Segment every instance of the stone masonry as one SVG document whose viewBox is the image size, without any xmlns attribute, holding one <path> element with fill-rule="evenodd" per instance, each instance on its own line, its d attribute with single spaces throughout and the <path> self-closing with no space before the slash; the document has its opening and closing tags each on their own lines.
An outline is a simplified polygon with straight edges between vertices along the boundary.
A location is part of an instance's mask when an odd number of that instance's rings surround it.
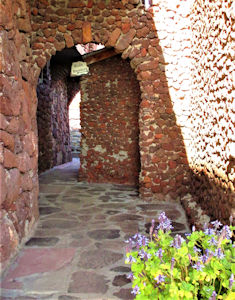
<svg viewBox="0 0 235 300">
<path fill-rule="evenodd" d="M 191 20 L 192 26 L 192 34 L 191 38 L 193 62 L 192 69 L 192 84 L 191 111 L 193 108 L 195 113 L 190 115 L 191 128 L 194 128 L 193 133 L 190 139 L 190 148 L 189 160 L 192 171 L 192 193 L 196 196 L 195 198 L 209 215 L 226 222 L 231 214 L 235 213 L 234 183 L 235 177 L 235 151 L 234 104 L 235 44 L 235 3 L 232 1 L 216 1 L 213 3 L 210 1 L 195 1 L 192 10 Z M 203 25 L 204 31 L 200 30 Z"/>
<path fill-rule="evenodd" d="M 101 43 L 107 47 L 114 47 L 116 51 L 122 53 L 122 59 L 130 58 L 130 64 L 137 75 L 141 92 L 141 100 L 139 114 L 139 122 L 140 136 L 139 140 L 141 167 L 139 178 L 140 191 L 143 197 L 151 198 L 155 195 L 172 193 L 172 198 L 183 193 L 187 190 L 187 185 L 189 174 L 184 146 L 180 128 L 177 126 L 168 91 L 164 70 L 159 62 L 162 55 L 161 49 L 158 45 L 159 41 L 155 26 L 152 12 L 144 11 L 144 6 L 133 0 L 128 2 L 124 1 L 97 2 L 89 1 L 75 2 L 77 1 L 61 2 L 54 7 L 52 2 L 36 2 L 32 10 L 32 32 L 33 53 L 38 67 L 43 67 L 47 59 L 46 54 L 50 55 L 66 47 L 71 47 L 75 44 L 93 42 Z M 62 17 L 66 14 L 67 18 Z"/>
<path fill-rule="evenodd" d="M 58 165 L 71 161 L 71 153 L 69 129 L 68 104 L 66 72 L 64 72 L 65 66 L 56 67 L 55 71 L 52 65 L 52 74 L 47 75 L 43 82 L 38 84 L 37 89 L 38 104 L 37 109 L 38 140 L 39 144 L 39 172 L 44 171 Z"/>
<path fill-rule="evenodd" d="M 151 200 L 173 200 L 182 197 L 190 191 L 198 202 L 207 210 L 211 217 L 227 221 L 232 212 L 234 189 L 234 132 L 232 98 L 233 85 L 232 74 L 234 70 L 234 32 L 235 6 L 232 0 L 201 1 L 197 0 L 155 0 L 147 11 L 139 0 L 112 0 L 106 1 L 78 0 L 31 0 L 5 0 L 0 2 L 0 43 L 1 61 L 0 65 L 1 129 L 0 140 L 1 208 L 1 263 L 4 269 L 19 247 L 30 234 L 38 217 L 38 143 L 36 114 L 37 108 L 36 88 L 40 72 L 56 51 L 91 42 L 100 43 L 115 50 L 123 59 L 127 59 L 136 75 L 141 92 L 139 110 L 139 146 L 141 167 L 139 177 L 139 188 L 141 197 Z"/>
<path fill-rule="evenodd" d="M 82 129 L 81 152 L 80 158 L 81 162 L 81 166 L 79 172 L 79 178 L 91 182 L 108 182 L 138 185 L 140 165 L 139 150 L 139 133 L 138 118 L 140 98 L 140 91 L 138 82 L 135 75 L 128 62 L 122 60 L 120 56 L 115 56 L 89 66 L 89 75 L 83 76 L 80 84 L 81 88 L 81 125 Z"/>
</svg>

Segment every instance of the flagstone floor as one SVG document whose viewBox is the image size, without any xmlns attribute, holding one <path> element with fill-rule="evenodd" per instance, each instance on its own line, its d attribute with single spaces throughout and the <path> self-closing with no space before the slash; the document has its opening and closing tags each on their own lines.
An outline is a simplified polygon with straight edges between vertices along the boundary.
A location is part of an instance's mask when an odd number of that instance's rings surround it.
<svg viewBox="0 0 235 300">
<path fill-rule="evenodd" d="M 153 218 L 157 218 L 159 212 L 165 211 L 167 216 L 172 219 L 175 232 L 184 233 L 189 231 L 184 211 L 179 203 L 153 202 L 144 202 L 139 199 L 137 189 L 133 187 L 113 184 L 90 184 L 77 181 L 78 160 L 74 159 L 72 163 L 66 164 L 46 172 L 40 175 L 40 219 L 34 235 L 26 244 L 4 277 L 2 282 L 1 299 L 29 300 L 42 299 L 54 300 L 117 299 L 133 299 L 131 292 L 131 284 L 126 276 L 130 271 L 130 267 L 125 264 L 125 240 L 136 232 L 145 233 L 146 229 Z"/>
</svg>

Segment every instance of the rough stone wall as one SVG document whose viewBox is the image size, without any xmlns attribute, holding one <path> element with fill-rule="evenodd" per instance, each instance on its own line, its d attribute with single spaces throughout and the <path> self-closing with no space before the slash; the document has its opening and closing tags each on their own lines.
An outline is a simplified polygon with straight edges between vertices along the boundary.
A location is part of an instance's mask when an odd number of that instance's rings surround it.
<svg viewBox="0 0 235 300">
<path fill-rule="evenodd" d="M 139 115 L 141 170 L 139 178 L 140 192 L 143 197 L 153 199 L 170 193 L 174 198 L 186 189 L 185 175 L 187 171 L 184 151 L 182 143 L 175 142 L 177 136 L 181 140 L 180 128 L 176 127 L 176 122 L 167 89 L 164 69 L 159 62 L 162 57 L 162 53 L 151 10 L 147 12 L 138 0 L 82 1 L 70 0 L 66 1 L 42 0 L 29 1 L 21 0 L 7 0 L 0 3 L 1 49 L 1 76 L 0 83 L 3 90 L 2 97 L 1 109 L 3 116 L 2 125 L 5 132 L 7 123 L 13 119 L 19 122 L 13 134 L 14 142 L 14 149 L 3 133 L 5 150 L 1 150 L 2 176 L 2 204 L 10 197 L 12 205 L 2 205 L 3 230 L 4 234 L 2 238 L 2 260 L 5 267 L 22 239 L 32 227 L 38 214 L 37 207 L 37 194 L 38 190 L 37 171 L 37 133 L 36 110 L 37 103 L 36 88 L 41 70 L 54 54 L 66 47 L 70 48 L 79 43 L 85 44 L 91 42 L 100 43 L 108 47 L 114 47 L 116 51 L 121 53 L 123 59 L 130 58 L 130 64 L 137 75 L 141 92 L 141 99 Z M 8 177 L 14 185 L 14 189 L 7 189 L 4 184 Z M 18 181 L 21 176 L 25 176 L 24 180 Z M 29 184 L 25 177 L 29 176 Z"/>
<path fill-rule="evenodd" d="M 51 79 L 38 85 L 37 89 L 38 103 L 37 117 L 38 125 L 39 149 L 39 172 L 44 171 L 58 165 L 71 161 L 70 133 L 69 132 L 68 104 L 67 89 L 67 83 L 66 76 L 67 72 L 63 72 L 65 67 L 57 65 L 55 70 L 53 70 Z"/>
<path fill-rule="evenodd" d="M 0 130 L 0 203 L 1 207 L 0 216 L 0 255 L 1 261 L 0 270 L 4 270 L 10 260 L 16 252 L 20 244 L 29 234 L 38 217 L 38 208 L 37 204 L 38 192 L 38 184 L 37 165 L 38 155 L 36 114 L 37 102 L 36 91 L 31 82 L 30 72 L 27 67 L 31 58 L 30 39 L 27 33 L 31 30 L 30 19 L 30 9 L 25 1 L 15 1 L 8 0 L 0 2 Z"/>
<path fill-rule="evenodd" d="M 37 107 L 37 115 L 38 137 L 38 169 L 40 173 L 46 170 L 51 168 L 53 164 L 53 159 L 52 126 L 52 100 L 50 96 L 51 89 L 51 85 L 50 81 L 38 84 L 37 89 L 38 106 Z"/>
<path fill-rule="evenodd" d="M 187 161 L 180 127 L 176 124 L 176 120 L 169 94 L 164 67 L 159 61 L 164 61 L 154 21 L 153 10 L 145 11 L 144 6 L 137 0 L 121 1 L 117 0 L 103 1 L 75 1 L 71 0 L 67 2 L 41 1 L 32 1 L 32 43 L 35 72 L 44 66 L 48 58 L 57 51 L 61 50 L 65 47 L 71 47 L 75 44 L 93 42 L 100 43 L 108 47 L 114 47 L 116 51 L 122 53 L 122 59 L 130 58 L 130 64 L 137 75 L 141 92 L 141 99 L 139 115 L 139 121 L 140 135 L 139 142 L 141 158 L 141 170 L 139 178 L 140 193 L 143 197 L 152 199 L 157 198 L 166 199 L 164 195 L 168 195 L 174 199 L 187 190 L 188 177 L 189 171 L 187 167 Z"/>
<path fill-rule="evenodd" d="M 158 98 L 154 103 L 147 111 L 151 112 L 151 119 L 143 119 L 144 135 L 148 132 L 147 126 L 150 121 L 150 128 L 155 128 L 155 136 L 150 131 L 148 141 L 144 150 L 143 157 L 150 151 L 150 158 L 156 163 L 150 166 L 152 171 L 149 177 L 153 174 L 155 185 L 150 189 L 154 193 L 163 193 L 166 200 L 166 194 L 170 195 L 173 200 L 179 195 L 183 195 L 187 193 L 189 185 L 189 172 L 188 161 L 186 153 L 191 129 L 190 124 L 188 120 L 191 113 L 189 105 L 190 101 L 191 84 L 190 79 L 191 54 L 190 27 L 190 15 L 192 0 L 157 0 L 151 2 L 152 6 L 148 11 L 152 11 L 155 29 L 156 27 L 158 42 L 153 47 L 149 47 L 148 51 L 158 58 L 158 66 L 147 72 L 142 72 L 142 77 L 146 78 L 149 84 L 154 77 L 154 82 L 153 89 Z M 145 91 L 152 88 L 146 86 Z M 150 147 L 149 141 L 152 142 Z"/>
<path fill-rule="evenodd" d="M 91 182 L 108 182 L 137 185 L 140 167 L 139 148 L 139 131 L 138 120 L 140 97 L 140 91 L 138 82 L 135 75 L 128 62 L 122 60 L 120 56 L 116 56 L 89 66 L 90 71 L 90 75 L 83 76 L 80 84 L 81 88 L 81 124 L 82 130 L 81 153 L 80 157 L 81 165 L 79 172 L 79 179 Z"/>
<path fill-rule="evenodd" d="M 54 81 L 52 76 L 52 95 L 51 93 L 52 99 L 52 121 L 53 143 L 53 165 L 57 165 L 65 163 L 71 161 L 71 156 L 70 137 L 69 126 L 68 103 L 66 81 L 65 79 L 61 79 Z"/>
<path fill-rule="evenodd" d="M 224 221 L 228 221 L 230 214 L 235 214 L 234 182 L 235 176 L 235 134 L 234 121 L 235 117 L 234 110 L 234 82 L 233 75 L 235 71 L 234 58 L 235 60 L 235 29 L 234 25 L 235 17 L 235 5 L 234 1 L 202 1 L 196 0 L 194 4 L 191 16 L 192 30 L 192 55 L 193 59 L 192 72 L 192 92 L 191 109 L 192 113 L 190 119 L 192 127 L 192 133 L 190 141 L 190 151 L 189 160 L 192 171 L 192 191 L 201 205 L 203 209 L 207 211 L 209 215 Z"/>
<path fill-rule="evenodd" d="M 155 0 L 152 7 L 147 12 L 137 0 L 84 1 L 70 0 L 63 1 L 45 0 L 6 0 L 0 2 L 0 45 L 1 61 L 0 65 L 1 109 L 1 139 L 0 148 L 1 192 L 1 259 L 4 267 L 15 252 L 19 244 L 31 229 L 38 215 L 37 204 L 38 183 L 37 178 L 37 158 L 36 87 L 40 72 L 52 55 L 66 47 L 71 48 L 74 44 L 94 42 L 110 47 L 121 53 L 123 59 L 130 58 L 130 64 L 137 75 L 141 92 L 141 99 L 139 115 L 141 167 L 139 179 L 141 196 L 146 197 L 167 199 L 166 194 L 174 198 L 187 192 L 189 180 L 188 162 L 193 173 L 194 191 L 201 204 L 210 210 L 211 215 L 226 219 L 232 199 L 234 171 L 234 156 L 231 145 L 234 134 L 233 118 L 231 104 L 231 72 L 233 55 L 231 46 L 235 35 L 230 30 L 234 25 L 234 17 L 232 0 L 205 1 Z M 182 79 L 184 72 L 180 73 L 187 63 L 193 66 L 189 77 L 194 79 L 187 82 L 187 78 Z M 189 86 L 193 87 L 193 94 L 188 98 Z M 193 33 L 188 41 L 187 29 Z M 173 47 L 173 40 L 178 42 Z M 188 161 L 185 154 L 185 145 Z"/>
</svg>

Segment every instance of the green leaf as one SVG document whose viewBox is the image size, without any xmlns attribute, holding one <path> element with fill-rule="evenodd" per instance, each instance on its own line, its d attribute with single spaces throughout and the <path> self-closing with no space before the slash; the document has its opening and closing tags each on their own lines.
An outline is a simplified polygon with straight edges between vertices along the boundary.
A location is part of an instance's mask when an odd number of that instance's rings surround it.
<svg viewBox="0 0 235 300">
<path fill-rule="evenodd" d="M 194 287 L 194 286 L 188 283 L 183 281 L 182 284 L 182 288 L 186 291 L 190 291 L 188 292 L 193 291 Z"/>
<path fill-rule="evenodd" d="M 231 267 L 232 273 L 235 274 L 235 264 L 233 263 L 232 262 Z"/>
</svg>

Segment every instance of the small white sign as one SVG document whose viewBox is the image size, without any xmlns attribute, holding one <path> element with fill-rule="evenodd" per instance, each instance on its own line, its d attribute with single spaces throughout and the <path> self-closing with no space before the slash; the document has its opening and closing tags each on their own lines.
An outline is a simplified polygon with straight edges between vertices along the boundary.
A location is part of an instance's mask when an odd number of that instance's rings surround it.
<svg viewBox="0 0 235 300">
<path fill-rule="evenodd" d="M 72 63 L 71 69 L 71 73 L 70 76 L 73 77 L 84 75 L 88 74 L 89 72 L 89 67 L 88 67 L 86 62 L 79 61 L 77 62 Z"/>
</svg>

